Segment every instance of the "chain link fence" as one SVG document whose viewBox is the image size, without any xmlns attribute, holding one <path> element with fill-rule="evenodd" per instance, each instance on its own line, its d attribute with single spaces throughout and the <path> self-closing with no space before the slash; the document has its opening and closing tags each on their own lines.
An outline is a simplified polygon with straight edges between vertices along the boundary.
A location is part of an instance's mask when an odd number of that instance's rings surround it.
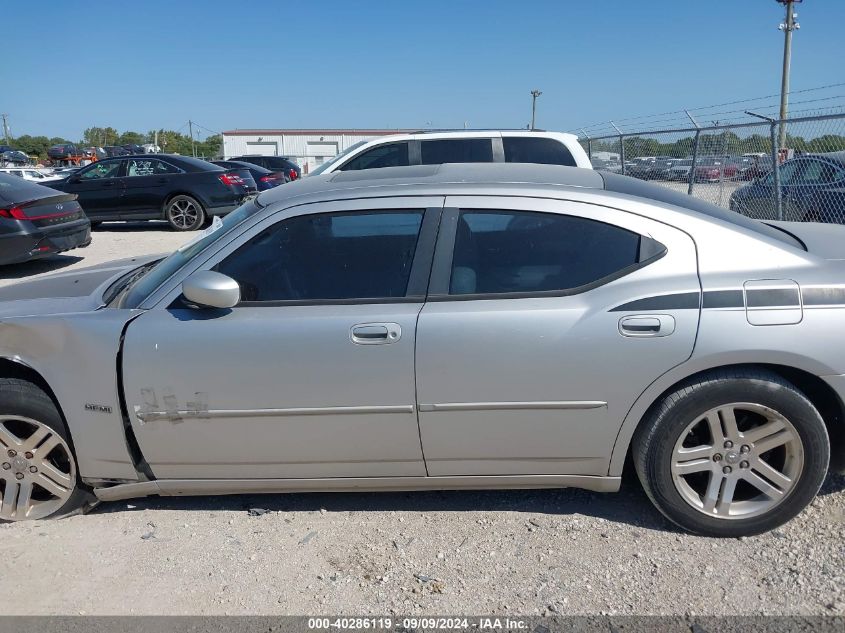
<svg viewBox="0 0 845 633">
<path fill-rule="evenodd" d="M 643 132 L 628 132 L 594 137 L 584 136 L 580 139 L 595 168 L 623 174 L 657 183 L 757 219 L 845 223 L 845 114 L 830 114 L 780 120 L 769 119 L 751 123 L 704 126 Z"/>
</svg>

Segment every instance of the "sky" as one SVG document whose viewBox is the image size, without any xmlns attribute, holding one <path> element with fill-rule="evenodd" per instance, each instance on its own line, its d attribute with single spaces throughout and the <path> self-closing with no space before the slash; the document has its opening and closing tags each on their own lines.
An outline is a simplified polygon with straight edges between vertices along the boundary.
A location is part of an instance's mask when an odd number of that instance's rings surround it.
<svg viewBox="0 0 845 633">
<path fill-rule="evenodd" d="M 8 113 L 12 134 L 60 136 L 76 141 L 90 125 L 137 131 L 182 128 L 190 118 L 201 125 L 201 134 L 237 128 L 517 128 L 530 122 L 532 88 L 543 91 L 537 102 L 537 127 L 553 130 L 573 130 L 590 124 L 779 93 L 784 35 L 776 29 L 785 12 L 774 0 L 723 0 L 719 2 L 684 0 L 473 0 L 265 1 L 165 0 L 85 2 L 55 0 L 51 2 L 10 2 L 3 10 L 4 51 L 0 64 L 0 112 Z M 845 0 L 807 0 L 797 6 L 801 28 L 793 37 L 792 90 L 845 82 L 841 43 L 845 27 Z"/>
</svg>

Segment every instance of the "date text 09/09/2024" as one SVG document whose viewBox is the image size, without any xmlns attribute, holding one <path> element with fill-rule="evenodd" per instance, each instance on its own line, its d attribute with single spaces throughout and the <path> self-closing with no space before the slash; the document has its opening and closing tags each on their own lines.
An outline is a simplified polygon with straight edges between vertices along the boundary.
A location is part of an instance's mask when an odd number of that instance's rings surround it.
<svg viewBox="0 0 845 633">
<path fill-rule="evenodd" d="M 518 619 L 491 617 L 484 617 L 471 619 L 464 617 L 409 617 L 403 618 L 381 617 L 336 617 L 308 618 L 308 628 L 312 630 L 328 630 L 332 629 L 345 630 L 390 630 L 396 627 L 406 630 L 463 630 L 472 628 L 478 630 L 525 630 L 529 626 L 526 621 Z"/>
</svg>

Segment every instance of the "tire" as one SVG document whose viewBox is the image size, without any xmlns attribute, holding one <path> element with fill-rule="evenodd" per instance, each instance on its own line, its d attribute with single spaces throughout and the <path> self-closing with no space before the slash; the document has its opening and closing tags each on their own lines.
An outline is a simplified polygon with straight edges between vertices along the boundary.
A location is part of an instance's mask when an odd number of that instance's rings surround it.
<svg viewBox="0 0 845 633">
<path fill-rule="evenodd" d="M 682 385 L 655 405 L 637 429 L 632 442 L 633 461 L 640 480 L 651 501 L 671 521 L 692 533 L 716 537 L 737 537 L 758 534 L 780 526 L 797 515 L 812 501 L 826 476 L 830 455 L 830 443 L 824 422 L 812 403 L 793 385 L 776 374 L 765 370 L 734 369 L 711 372 Z"/>
<path fill-rule="evenodd" d="M 0 522 L 56 518 L 76 514 L 96 504 L 96 498 L 81 484 L 72 447 L 67 430 L 60 414 L 50 397 L 35 384 L 21 379 L 0 378 Z"/>
<path fill-rule="evenodd" d="M 177 231 L 189 231 L 198 230 L 203 224 L 205 220 L 205 213 L 201 204 L 193 197 L 186 195 L 176 195 L 165 204 L 164 214 L 165 218 L 173 229 Z"/>
</svg>

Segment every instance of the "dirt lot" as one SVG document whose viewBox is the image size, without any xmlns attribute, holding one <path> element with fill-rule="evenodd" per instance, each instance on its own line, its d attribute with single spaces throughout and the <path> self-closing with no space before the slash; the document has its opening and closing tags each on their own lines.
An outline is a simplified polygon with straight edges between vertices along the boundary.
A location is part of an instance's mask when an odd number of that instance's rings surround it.
<svg viewBox="0 0 845 633">
<path fill-rule="evenodd" d="M 654 510 L 634 480 L 628 480 L 620 494 L 604 495 L 575 490 L 494 492 L 364 493 L 194 498 L 153 498 L 105 504 L 83 517 L 0 526 L 0 614 L 521 614 L 555 613 L 664 614 L 845 614 L 845 477 L 831 476 L 813 506 L 782 529 L 751 539 L 721 540 L 693 537 L 676 531 Z M 134 227 L 114 224 L 97 231 L 89 249 L 0 272 L 2 285 L 23 277 L 132 255 L 170 250 L 192 236 L 149 225 Z"/>
</svg>

